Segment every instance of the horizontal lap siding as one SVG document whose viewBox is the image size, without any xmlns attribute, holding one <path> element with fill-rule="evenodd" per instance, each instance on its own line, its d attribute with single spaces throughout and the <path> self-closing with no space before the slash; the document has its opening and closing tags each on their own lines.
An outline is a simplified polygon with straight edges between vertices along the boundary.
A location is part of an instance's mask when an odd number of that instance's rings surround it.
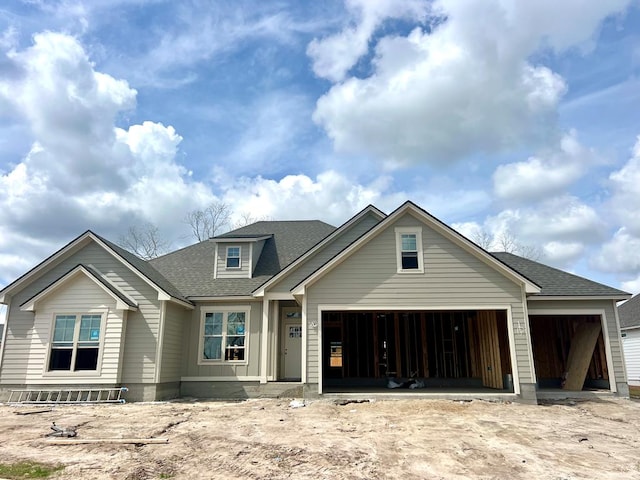
<svg viewBox="0 0 640 480">
<path fill-rule="evenodd" d="M 579 314 L 580 311 L 603 310 L 605 315 L 605 323 L 609 339 L 613 366 L 615 377 L 617 382 L 625 382 L 625 377 L 622 348 L 620 341 L 618 328 L 615 315 L 615 303 L 611 300 L 595 300 L 567 301 L 559 300 L 555 301 L 537 300 L 530 300 L 527 307 L 530 311 L 535 309 L 536 314 L 544 314 L 544 310 L 557 313 L 561 310 L 567 310 L 567 314 Z"/>
<path fill-rule="evenodd" d="M 640 383 L 640 329 L 634 329 L 625 331 L 626 335 L 622 340 L 623 342 L 624 356 L 626 365 L 628 380 L 629 384 L 638 386 Z"/>
<path fill-rule="evenodd" d="M 319 324 L 318 305 L 335 305 L 392 308 L 455 308 L 491 306 L 510 306 L 515 335 L 516 361 L 521 383 L 532 383 L 532 374 L 530 366 L 528 330 L 524 321 L 524 313 L 520 286 L 458 246 L 411 215 L 407 214 L 388 227 L 318 281 L 307 289 L 307 315 L 308 325 Z M 395 227 L 409 227 L 422 226 L 422 234 L 425 274 L 397 274 Z M 310 327 L 308 338 L 308 378 L 310 383 L 318 382 L 318 329 Z"/>
<path fill-rule="evenodd" d="M 295 286 L 319 268 L 371 228 L 379 222 L 378 218 L 369 213 L 363 217 L 360 221 L 350 227 L 340 235 L 311 256 L 281 280 L 268 289 L 269 293 L 276 292 L 283 293 L 287 293 Z"/>
<path fill-rule="evenodd" d="M 12 297 L 7 326 L 7 341 L 0 371 L 0 383 L 21 383 L 27 379 L 27 370 L 32 372 L 37 366 L 41 371 L 44 367 L 38 351 L 46 347 L 40 338 L 34 339 L 32 333 L 34 313 L 20 311 L 20 305 L 79 264 L 90 265 L 99 271 L 122 290 L 126 292 L 138 303 L 139 311 L 128 311 L 125 336 L 125 351 L 123 365 L 123 381 L 134 382 L 153 382 L 155 366 L 155 356 L 158 327 L 160 303 L 157 299 L 157 292 L 133 272 L 93 241 L 70 257 L 63 259 Z"/>
<path fill-rule="evenodd" d="M 261 341 L 262 302 L 238 303 L 232 303 L 199 304 L 190 315 L 190 319 L 185 324 L 185 330 L 183 342 L 183 371 L 185 376 L 192 377 L 245 377 L 250 376 L 254 377 L 260 375 Z M 198 361 L 201 355 L 199 348 L 200 323 L 203 309 L 227 308 L 229 306 L 244 308 L 250 305 L 251 309 L 249 322 L 248 353 L 248 363 L 244 365 L 227 363 L 212 365 L 198 365 Z"/>
<path fill-rule="evenodd" d="M 250 247 L 248 243 L 241 244 L 239 243 L 219 243 L 218 248 L 216 276 L 218 278 L 248 278 L 250 266 L 249 263 L 249 249 Z M 226 259 L 227 247 L 237 247 L 238 245 L 241 249 L 240 256 L 240 268 L 231 269 L 227 269 L 226 264 Z M 203 259 L 205 262 L 207 259 Z"/>
<path fill-rule="evenodd" d="M 181 368 L 182 356 L 183 332 L 192 312 L 177 305 L 167 302 L 165 314 L 164 337 L 162 350 L 161 373 L 160 382 L 170 382 L 179 381 L 182 374 Z"/>
<path fill-rule="evenodd" d="M 84 274 L 80 274 L 37 304 L 35 315 L 30 312 L 23 312 L 32 315 L 31 326 L 26 333 L 24 340 L 30 342 L 22 352 L 29 359 L 24 366 L 16 365 L 21 355 L 13 355 L 6 357 L 3 366 L 3 379 L 7 382 L 22 383 L 23 379 L 28 383 L 42 383 L 43 378 L 49 381 L 56 380 L 68 384 L 93 382 L 100 383 L 117 381 L 118 369 L 118 354 L 123 325 L 121 312 L 115 311 L 115 300 Z M 56 314 L 82 314 L 84 313 L 94 313 L 103 315 L 104 335 L 101 356 L 101 365 L 98 377 L 94 373 L 66 375 L 58 375 L 45 372 L 45 368 L 53 324 L 53 319 Z"/>
</svg>

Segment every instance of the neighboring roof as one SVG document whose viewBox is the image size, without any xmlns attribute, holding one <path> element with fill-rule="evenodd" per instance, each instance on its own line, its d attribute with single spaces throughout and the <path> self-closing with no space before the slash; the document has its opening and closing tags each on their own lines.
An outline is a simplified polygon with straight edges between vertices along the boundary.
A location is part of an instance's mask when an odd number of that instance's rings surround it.
<svg viewBox="0 0 640 480">
<path fill-rule="evenodd" d="M 253 273 L 253 278 L 214 279 L 214 266 L 215 242 L 207 240 L 152 260 L 148 262 L 159 271 L 187 297 L 250 296 L 253 291 L 334 231 L 335 227 L 321 221 L 313 220 L 311 221 L 261 221 L 215 237 L 214 240 L 229 238 L 237 239 L 246 236 L 245 238 L 267 237 L 258 262 Z"/>
<path fill-rule="evenodd" d="M 470 240 L 411 201 L 407 201 L 363 235 L 344 249 L 337 255 L 297 284 L 292 290 L 293 295 L 301 295 L 307 286 L 319 279 L 327 272 L 347 258 L 403 215 L 411 214 L 457 245 L 470 253 L 483 262 L 501 273 L 508 278 L 523 285 L 527 293 L 539 293 L 540 287 L 534 282 L 506 264 L 498 260 L 488 252 Z"/>
<path fill-rule="evenodd" d="M 600 297 L 622 299 L 629 297 L 628 293 L 590 280 L 516 255 L 504 252 L 491 253 L 496 258 L 540 286 L 543 290 L 529 298 L 542 297 Z"/>
<path fill-rule="evenodd" d="M 83 274 L 100 286 L 118 302 L 117 308 L 122 309 L 133 310 L 137 310 L 137 304 L 127 295 L 116 286 L 103 277 L 101 273 L 91 267 L 79 264 L 56 279 L 26 301 L 22 303 L 21 310 L 33 311 L 35 307 L 35 303 L 41 300 L 47 296 L 70 279 L 74 278 L 79 274 Z"/>
<path fill-rule="evenodd" d="M 640 293 L 618 307 L 620 325 L 620 329 L 640 327 Z"/>
</svg>

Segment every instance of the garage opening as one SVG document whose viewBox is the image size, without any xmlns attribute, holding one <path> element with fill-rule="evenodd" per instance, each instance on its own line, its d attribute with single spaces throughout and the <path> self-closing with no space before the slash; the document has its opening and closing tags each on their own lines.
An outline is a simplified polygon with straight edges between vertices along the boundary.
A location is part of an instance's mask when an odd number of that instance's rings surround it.
<svg viewBox="0 0 640 480">
<path fill-rule="evenodd" d="M 499 310 L 475 311 L 331 311 L 322 313 L 322 332 L 323 390 L 329 392 L 347 392 L 371 389 L 388 389 L 390 385 L 398 385 L 398 392 L 403 388 L 434 390 L 468 390 L 472 392 L 483 390 L 513 392 L 512 366 L 509 350 L 506 311 Z"/>
<path fill-rule="evenodd" d="M 601 325 L 601 317 L 597 315 L 530 315 L 530 327 L 534 362 L 539 389 L 561 389 L 571 391 L 598 389 L 610 389 L 605 346 Z"/>
</svg>

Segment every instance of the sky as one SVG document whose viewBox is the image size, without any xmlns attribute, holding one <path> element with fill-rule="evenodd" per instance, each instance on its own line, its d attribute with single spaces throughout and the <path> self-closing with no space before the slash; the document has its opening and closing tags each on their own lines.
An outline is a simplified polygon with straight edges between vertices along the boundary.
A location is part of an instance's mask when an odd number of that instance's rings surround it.
<svg viewBox="0 0 640 480">
<path fill-rule="evenodd" d="M 274 219 L 320 219 L 337 226 L 370 203 L 389 213 L 408 198 L 471 239 L 482 233 L 497 239 L 507 234 L 537 251 L 542 262 L 633 293 L 640 293 L 640 3 L 627 0 L 540 0 L 533 2 L 498 0 L 192 1 L 136 0 L 5 0 L 0 7 L 0 289 L 88 229 L 115 241 L 133 225 L 151 222 L 174 249 L 194 242 L 184 215 L 218 201 L 231 206 L 234 222 L 245 216 Z"/>
</svg>

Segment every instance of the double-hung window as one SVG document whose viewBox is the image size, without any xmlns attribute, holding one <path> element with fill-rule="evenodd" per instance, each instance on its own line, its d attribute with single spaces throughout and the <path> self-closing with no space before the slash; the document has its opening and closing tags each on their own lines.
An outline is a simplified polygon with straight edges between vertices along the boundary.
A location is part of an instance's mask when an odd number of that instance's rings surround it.
<svg viewBox="0 0 640 480">
<path fill-rule="evenodd" d="M 80 315 L 70 314 L 55 315 L 48 368 L 49 371 L 94 371 L 98 369 L 101 335 L 102 314 L 84 314 Z"/>
<path fill-rule="evenodd" d="M 202 320 L 201 351 L 201 363 L 226 362 L 239 362 L 243 363 L 247 361 L 247 335 L 249 315 L 249 310 L 244 308 L 227 309 L 204 311 Z"/>
<path fill-rule="evenodd" d="M 226 252 L 227 250 L 226 261 L 226 268 L 241 268 L 241 247 L 236 246 L 234 247 L 227 247 Z"/>
<path fill-rule="evenodd" d="M 423 261 L 421 227 L 399 227 L 395 229 L 396 233 L 397 267 L 399 273 L 420 273 L 424 272 Z"/>
</svg>

